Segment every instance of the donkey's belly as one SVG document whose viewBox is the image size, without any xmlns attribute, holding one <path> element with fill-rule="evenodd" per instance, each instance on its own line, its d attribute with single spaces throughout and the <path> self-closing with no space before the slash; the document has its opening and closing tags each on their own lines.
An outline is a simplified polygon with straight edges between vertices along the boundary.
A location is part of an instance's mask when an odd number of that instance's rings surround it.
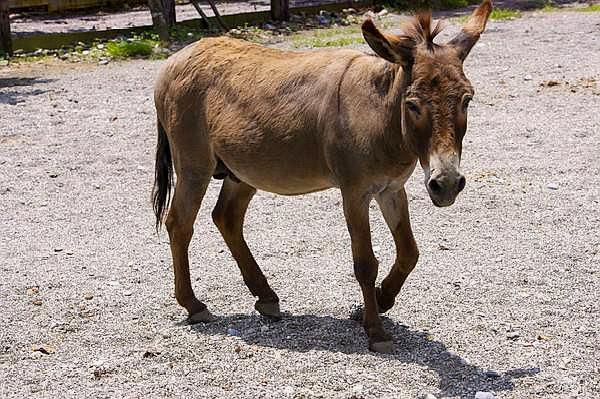
<svg viewBox="0 0 600 399">
<path fill-rule="evenodd" d="M 257 159 L 249 158 L 231 157 L 220 155 L 230 171 L 240 180 L 258 189 L 284 195 L 297 195 L 327 189 L 336 185 L 328 173 L 323 173 L 318 166 L 314 164 L 314 160 L 299 160 L 290 153 L 289 160 L 278 158 L 270 158 L 270 163 L 263 158 Z"/>
<path fill-rule="evenodd" d="M 216 154 L 233 174 L 240 180 L 260 190 L 286 195 L 297 195 L 327 189 L 336 185 L 317 146 L 313 145 L 307 145 L 300 140 L 292 142 L 282 142 L 278 140 L 257 141 L 247 138 L 243 144 L 235 145 L 226 145 L 221 141 L 214 146 Z"/>
</svg>

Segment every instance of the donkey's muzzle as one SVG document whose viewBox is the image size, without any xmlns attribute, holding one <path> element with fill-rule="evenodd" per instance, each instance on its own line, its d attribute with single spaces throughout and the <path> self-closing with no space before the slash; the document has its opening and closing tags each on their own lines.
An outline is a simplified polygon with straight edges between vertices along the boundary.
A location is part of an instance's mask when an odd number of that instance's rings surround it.
<svg viewBox="0 0 600 399">
<path fill-rule="evenodd" d="M 458 194 L 465 188 L 466 180 L 464 176 L 458 172 L 453 173 L 442 173 L 431 176 L 427 183 L 427 189 L 433 204 L 440 207 L 449 206 L 453 204 Z"/>
</svg>

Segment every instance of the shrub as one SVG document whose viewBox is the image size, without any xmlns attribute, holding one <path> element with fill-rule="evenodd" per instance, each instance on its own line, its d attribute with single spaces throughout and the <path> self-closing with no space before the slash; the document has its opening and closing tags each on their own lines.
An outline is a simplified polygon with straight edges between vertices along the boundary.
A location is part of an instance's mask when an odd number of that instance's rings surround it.
<svg viewBox="0 0 600 399">
<path fill-rule="evenodd" d="M 109 55 L 115 58 L 145 57 L 149 56 L 153 53 L 154 43 L 151 41 L 142 39 L 140 40 L 134 40 L 130 41 L 126 40 L 121 40 L 110 42 L 106 45 L 106 50 Z"/>
</svg>

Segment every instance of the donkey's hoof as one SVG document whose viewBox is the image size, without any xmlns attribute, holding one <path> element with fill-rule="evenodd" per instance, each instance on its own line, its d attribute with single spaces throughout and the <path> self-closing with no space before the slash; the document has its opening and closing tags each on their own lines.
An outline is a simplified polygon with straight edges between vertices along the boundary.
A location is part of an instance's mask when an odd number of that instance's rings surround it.
<svg viewBox="0 0 600 399">
<path fill-rule="evenodd" d="M 255 308 L 261 315 L 277 320 L 281 319 L 282 316 L 280 311 L 280 307 L 278 302 L 273 302 L 265 303 L 256 301 Z"/>
<path fill-rule="evenodd" d="M 191 324 L 200 323 L 204 323 L 216 321 L 218 319 L 207 309 L 189 316 L 188 320 Z"/>
<path fill-rule="evenodd" d="M 374 352 L 385 354 L 389 354 L 393 352 L 393 341 L 389 341 L 370 342 L 369 345 L 369 349 Z"/>
</svg>

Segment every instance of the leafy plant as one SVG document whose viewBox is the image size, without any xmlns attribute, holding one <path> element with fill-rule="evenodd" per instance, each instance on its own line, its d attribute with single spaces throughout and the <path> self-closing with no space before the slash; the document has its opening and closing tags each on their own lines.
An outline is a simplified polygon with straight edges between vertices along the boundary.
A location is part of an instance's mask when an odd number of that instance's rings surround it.
<svg viewBox="0 0 600 399">
<path fill-rule="evenodd" d="M 491 14 L 489 18 L 492 20 L 507 20 L 511 19 L 518 18 L 522 15 L 521 14 L 519 10 L 510 9 L 506 8 L 495 8 L 497 9 L 493 9 Z"/>
<path fill-rule="evenodd" d="M 574 8 L 575 11 L 580 12 L 600 12 L 600 4 L 590 4 L 586 7 Z"/>
<path fill-rule="evenodd" d="M 113 41 L 106 44 L 106 51 L 111 57 L 116 58 L 147 57 L 151 55 L 156 44 L 155 42 L 145 39 L 134 40 L 128 40 L 120 39 L 122 40 Z"/>
<path fill-rule="evenodd" d="M 329 38 L 325 37 L 316 37 L 307 37 L 299 38 L 294 40 L 293 45 L 295 48 L 308 47 L 312 48 L 333 47 L 342 47 L 354 44 L 364 43 L 364 39 L 360 36 L 349 36 L 333 37 Z"/>
</svg>

